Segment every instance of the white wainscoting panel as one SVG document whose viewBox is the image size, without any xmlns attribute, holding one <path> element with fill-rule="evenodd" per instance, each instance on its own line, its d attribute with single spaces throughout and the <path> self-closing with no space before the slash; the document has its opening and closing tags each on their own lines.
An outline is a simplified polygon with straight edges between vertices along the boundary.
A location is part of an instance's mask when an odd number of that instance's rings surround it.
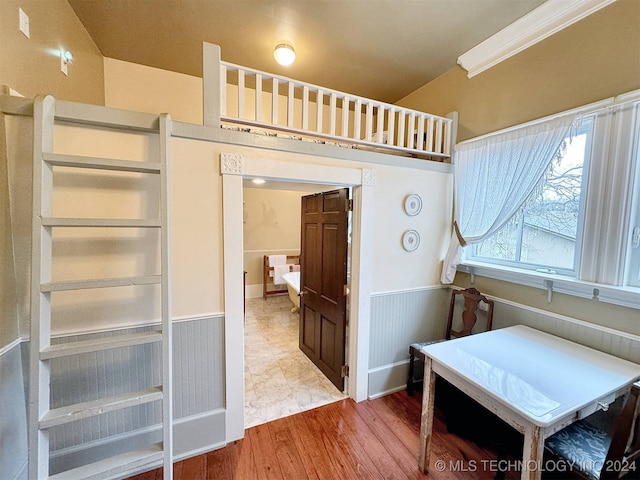
<svg viewBox="0 0 640 480">
<path fill-rule="evenodd" d="M 197 439 L 190 438 L 188 448 L 178 444 L 179 438 L 187 438 L 184 434 L 175 438 L 175 452 L 188 457 L 193 446 L 199 444 L 197 450 L 210 449 L 224 440 L 224 316 L 210 316 L 174 322 L 174 418 L 177 430 L 185 430 L 176 425 L 195 418 L 219 429 Z M 160 384 L 161 368 L 158 343 L 122 348 L 115 350 L 89 353 L 51 361 L 52 387 L 51 404 L 53 408 L 130 391 L 140 390 Z M 161 422 L 161 402 L 154 402 L 89 418 L 52 428 L 50 435 L 52 454 L 51 469 L 53 473 L 86 462 L 88 458 L 95 459 L 114 454 L 116 450 L 132 448 L 160 436 L 160 430 L 155 426 Z M 51 343 L 62 343 L 153 329 L 153 325 L 122 330 L 66 336 L 54 339 Z"/>
<path fill-rule="evenodd" d="M 506 301 L 499 299 L 494 299 L 495 303 L 494 316 L 494 329 L 517 325 L 526 325 L 537 329 L 610 354 L 636 363 L 640 364 L 640 335 L 634 335 L 578 320 Z"/>
<path fill-rule="evenodd" d="M 371 295 L 371 323 L 368 397 L 374 398 L 406 388 L 408 369 L 408 348 L 411 343 L 443 338 L 447 319 L 451 288 L 446 286 L 415 290 Z M 519 324 L 526 325 L 613 355 L 640 364 L 640 335 L 634 335 L 494 297 L 490 297 L 495 303 L 493 322 L 493 330 Z M 422 362 L 416 365 L 416 377 L 420 372 Z"/>
<path fill-rule="evenodd" d="M 23 374 L 20 342 L 16 342 L 0 353 L 0 479 L 22 480 L 27 478 L 27 437 L 25 387 L 23 380 Z"/>
<path fill-rule="evenodd" d="M 405 388 L 408 369 L 408 352 L 410 343 L 439 339 L 444 337 L 450 290 L 444 286 L 409 291 L 373 294 L 371 298 L 370 350 L 369 361 L 369 398 L 373 398 Z"/>
</svg>

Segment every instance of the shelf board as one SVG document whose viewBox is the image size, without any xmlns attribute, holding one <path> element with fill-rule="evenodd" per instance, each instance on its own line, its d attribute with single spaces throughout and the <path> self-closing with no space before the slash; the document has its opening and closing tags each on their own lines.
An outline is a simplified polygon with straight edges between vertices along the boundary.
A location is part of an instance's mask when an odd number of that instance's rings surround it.
<svg viewBox="0 0 640 480">
<path fill-rule="evenodd" d="M 162 333 L 155 331 L 147 331 L 133 334 L 117 335 L 84 341 L 77 341 L 52 345 L 44 349 L 40 354 L 40 359 L 45 360 L 98 351 L 139 345 L 162 341 Z"/>
<path fill-rule="evenodd" d="M 159 219 L 115 219 L 93 218 L 65 218 L 43 217 L 41 221 L 43 226 L 48 227 L 93 227 L 138 228 L 161 228 L 161 223 Z"/>
<path fill-rule="evenodd" d="M 133 470 L 158 461 L 163 458 L 162 444 L 154 444 L 146 448 L 136 450 L 78 467 L 49 477 L 50 480 L 74 480 L 81 479 L 86 480 L 118 478 Z"/>
<path fill-rule="evenodd" d="M 76 404 L 50 410 L 39 422 L 39 429 L 46 429 L 78 420 L 134 406 L 159 400 L 162 400 L 163 393 L 161 387 L 154 387 L 149 389 L 138 391 Z"/>
<path fill-rule="evenodd" d="M 106 288 L 115 287 L 160 284 L 162 277 L 159 275 L 150 275 L 146 276 L 141 276 L 103 279 L 97 279 L 77 281 L 52 282 L 41 285 L 41 292 L 47 292 L 64 291 L 88 289 Z"/>
<path fill-rule="evenodd" d="M 122 160 L 96 157 L 92 157 L 46 153 L 43 153 L 43 159 L 48 163 L 55 166 L 60 166 L 81 168 L 142 173 L 160 173 L 161 167 L 159 163 L 155 162 L 149 162 Z"/>
</svg>

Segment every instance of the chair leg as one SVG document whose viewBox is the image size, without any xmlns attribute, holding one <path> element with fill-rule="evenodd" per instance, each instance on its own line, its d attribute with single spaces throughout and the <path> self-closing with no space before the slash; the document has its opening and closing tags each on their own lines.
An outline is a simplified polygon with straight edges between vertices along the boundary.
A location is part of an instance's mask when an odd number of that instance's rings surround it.
<svg viewBox="0 0 640 480">
<path fill-rule="evenodd" d="M 414 364 L 415 358 L 412 351 L 410 351 L 409 366 L 408 378 L 407 383 L 407 388 L 406 388 L 408 395 L 412 395 L 413 390 L 414 368 Z"/>
</svg>

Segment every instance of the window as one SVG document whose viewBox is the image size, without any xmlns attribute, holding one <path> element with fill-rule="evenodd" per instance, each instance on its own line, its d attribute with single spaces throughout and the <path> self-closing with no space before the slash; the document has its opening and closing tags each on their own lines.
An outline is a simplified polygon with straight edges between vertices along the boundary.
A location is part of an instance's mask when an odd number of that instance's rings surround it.
<svg viewBox="0 0 640 480">
<path fill-rule="evenodd" d="M 640 92 L 636 91 L 582 108 L 582 120 L 579 129 L 571 138 L 565 140 L 565 149 L 552 162 L 539 185 L 530 196 L 520 211 L 503 227 L 484 241 L 465 247 L 463 264 L 459 268 L 473 275 L 481 275 L 526 285 L 547 288 L 550 300 L 553 290 L 637 308 L 640 304 Z"/>
<path fill-rule="evenodd" d="M 574 274 L 576 266 L 576 254 L 583 209 L 584 173 L 588 171 L 588 162 L 590 157 L 592 136 L 593 117 L 588 117 L 583 120 L 577 133 L 570 138 L 565 139 L 563 152 L 552 161 L 538 188 L 532 193 L 519 213 L 508 223 L 487 240 L 472 246 L 469 258 L 545 272 Z"/>
<path fill-rule="evenodd" d="M 627 278 L 627 285 L 634 287 L 640 287 L 640 105 L 636 105 L 634 119 L 634 123 L 632 126 L 633 144 L 631 154 L 632 162 L 635 168 L 635 183 L 632 192 L 634 192 L 629 227 L 630 231 L 628 235 L 629 240 L 628 249 L 629 253 L 628 257 Z"/>
</svg>

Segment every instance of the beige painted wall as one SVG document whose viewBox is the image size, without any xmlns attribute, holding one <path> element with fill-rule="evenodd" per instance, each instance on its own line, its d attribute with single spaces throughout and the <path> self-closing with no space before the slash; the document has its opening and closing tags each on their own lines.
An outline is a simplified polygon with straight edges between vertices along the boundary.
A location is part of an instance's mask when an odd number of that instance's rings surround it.
<svg viewBox="0 0 640 480">
<path fill-rule="evenodd" d="M 50 94 L 60 99 L 102 105 L 104 104 L 104 77 L 102 56 L 66 0 L 1 0 L 0 5 L 0 84 L 12 88 L 28 98 L 40 94 Z M 62 48 L 72 52 L 74 59 L 68 70 L 68 77 L 60 71 L 60 59 L 58 51 Z M 30 18 L 30 39 L 18 30 L 19 23 L 18 10 L 19 6 Z"/>
<path fill-rule="evenodd" d="M 376 212 L 372 234 L 374 246 L 372 293 L 438 285 L 439 281 L 440 260 L 444 255 L 444 246 L 451 214 L 451 175 L 409 168 L 387 167 L 377 165 L 213 143 L 182 139 L 173 139 L 173 167 L 193 179 L 193 183 L 186 182 L 182 187 L 190 191 L 180 200 L 185 203 L 182 215 L 186 215 L 186 205 L 190 205 L 192 215 L 202 220 L 202 226 L 194 220 L 190 222 L 188 233 L 174 223 L 174 312 L 183 304 L 192 306 L 207 302 L 202 308 L 223 308 L 222 227 L 221 181 L 219 175 L 219 153 L 240 153 L 246 157 L 322 165 L 328 169 L 336 167 L 375 169 L 377 176 L 374 197 Z M 402 202 L 408 193 L 419 193 L 425 201 L 425 207 L 418 217 L 407 217 L 402 210 Z M 422 243 L 417 252 L 407 253 L 402 248 L 400 240 L 403 231 L 410 228 L 418 230 L 422 238 Z M 174 186 L 174 196 L 178 199 Z M 174 176 L 174 185 L 178 182 Z M 207 299 L 201 298 L 206 293 Z"/>
<path fill-rule="evenodd" d="M 104 62 L 105 84 L 105 105 L 113 107 L 152 113 L 170 113 L 174 120 L 197 124 L 203 124 L 203 107 L 202 102 L 203 90 L 201 78 L 168 71 L 105 57 Z M 236 85 L 229 84 L 226 91 L 228 116 L 238 117 L 238 89 Z M 255 90 L 246 89 L 242 117 L 247 120 L 255 121 Z M 272 93 L 265 91 L 262 95 L 262 114 L 258 120 L 267 123 L 271 123 L 272 105 Z M 278 98 L 278 123 L 283 126 L 287 124 L 287 95 L 280 94 Z M 294 128 L 302 128 L 302 99 L 294 99 Z M 316 130 L 316 113 L 317 105 L 311 102 L 308 117 L 309 129 Z M 323 131 L 328 132 L 331 120 L 329 105 L 323 105 Z M 342 128 L 342 112 L 339 106 L 336 115 L 336 132 L 340 133 Z M 353 134 L 354 114 L 349 112 L 349 135 Z M 365 119 L 363 114 L 360 122 L 365 125 Z"/>
<path fill-rule="evenodd" d="M 278 190 L 266 188 L 243 188 L 244 255 L 244 268 L 247 273 L 246 284 L 260 286 L 254 290 L 260 290 L 263 282 L 263 256 L 272 254 L 291 255 L 298 255 L 300 250 L 301 197 L 308 192 L 288 190 Z"/>
<path fill-rule="evenodd" d="M 255 157 L 322 164 L 330 168 L 334 166 L 375 169 L 377 173 L 375 201 L 376 217 L 374 224 L 374 250 L 372 292 L 381 292 L 439 285 L 440 263 L 443 256 L 452 206 L 452 186 L 451 175 L 401 167 L 391 167 L 231 146 L 175 139 L 172 144 L 180 146 L 180 157 L 173 147 L 174 167 L 181 162 L 188 164 L 201 162 L 211 166 L 203 170 L 188 170 L 188 174 L 198 184 L 202 184 L 198 176 L 219 175 L 219 152 L 236 152 Z M 154 103 L 165 101 L 158 97 L 159 85 L 166 85 L 169 77 L 173 97 L 164 109 L 174 116 L 174 105 L 190 105 L 191 112 L 201 105 L 200 99 L 193 95 L 193 77 L 166 72 L 125 62 L 113 61 L 105 59 L 105 78 L 108 106 L 132 110 L 143 107 L 146 111 L 159 112 Z M 184 253 L 184 269 L 174 240 L 175 270 L 179 267 L 186 283 L 191 285 L 189 278 L 198 279 L 197 271 L 208 278 L 215 277 L 217 281 L 207 287 L 193 279 L 194 292 L 208 287 L 215 308 L 223 309 L 222 282 L 222 222 L 208 230 L 207 245 L 200 250 L 196 247 Z M 418 193 L 423 197 L 424 209 L 418 217 L 408 217 L 403 213 L 402 202 L 409 193 Z M 421 246 L 416 252 L 406 253 L 401 246 L 401 234 L 408 229 L 416 229 L 421 236 Z M 221 203 L 215 201 L 207 215 L 198 209 L 198 215 L 208 220 L 221 218 Z M 131 82 L 126 80 L 142 74 L 144 88 L 135 89 L 135 95 L 126 92 Z M 219 270 L 211 271 L 198 262 L 198 255 L 203 255 L 218 266 Z M 221 195 L 217 181 L 208 188 L 208 197 L 217 198 Z M 183 291 L 190 300 L 184 303 L 199 302 L 189 292 L 189 287 L 185 284 Z M 191 201 L 192 208 L 200 208 L 207 204 Z M 247 278 L 248 285 L 255 282 L 255 277 Z M 174 312 L 181 300 L 174 299 Z M 198 195 L 192 187 L 189 196 Z M 189 275 L 189 268 L 193 268 L 193 275 Z M 245 250 L 252 250 L 245 245 Z M 191 148 L 196 150 L 189 154 Z"/>
<path fill-rule="evenodd" d="M 8 216 L 3 217 L 2 254 L 3 277 L 10 282 L 3 285 L 4 292 L 1 299 L 3 316 L 0 320 L 0 345 L 5 344 L 16 338 L 16 334 L 24 335 L 28 333 L 29 320 L 30 250 L 31 239 L 32 165 L 32 148 L 33 138 L 31 117 L 7 116 L 3 120 L 6 136 L 5 148 L 0 160 L 4 164 L 2 168 L 6 169 L 8 184 L 2 195 L 3 213 Z"/>
<path fill-rule="evenodd" d="M 636 0 L 618 0 L 612 4 L 522 52 L 470 79 L 465 70 L 458 66 L 399 101 L 400 105 L 442 115 L 452 111 L 459 111 L 458 142 L 469 138 L 640 88 L 640 2 Z"/>
<path fill-rule="evenodd" d="M 377 210 L 374 226 L 373 292 L 435 285 L 438 281 L 439 265 L 451 211 L 451 176 L 447 174 L 286 153 L 174 138 L 172 142 L 172 247 L 173 313 L 176 318 L 223 312 L 222 196 L 219 157 L 222 152 L 237 152 L 250 157 L 302 163 L 307 162 L 332 167 L 372 168 L 377 172 L 375 199 Z M 133 231 L 117 238 L 109 232 L 96 232 L 94 236 L 81 229 L 70 229 L 54 247 L 61 260 L 54 264 L 55 280 L 154 273 L 157 264 L 157 238 Z M 112 216 L 153 214 L 149 207 L 157 193 L 135 174 L 107 174 L 106 179 L 89 178 L 97 173 L 68 172 L 56 176 L 59 188 L 54 200 L 55 214 L 107 217 Z M 80 299 L 62 294 L 53 299 L 58 313 L 54 318 L 54 334 L 124 326 L 156 320 L 159 312 L 152 304 L 157 300 L 157 291 L 151 287 L 134 292 L 89 292 Z M 105 130 L 97 131 L 81 127 L 61 126 L 56 128 L 54 150 L 59 153 L 94 155 L 134 160 L 150 158 L 156 150 L 153 138 Z M 19 299 L 18 306 L 24 313 L 20 326 L 20 334 L 28 335 L 30 223 L 30 161 L 20 161 L 21 155 L 14 155 L 8 165 L 16 171 L 12 182 L 20 201 L 13 202 L 18 220 L 14 225 L 16 261 L 21 266 L 16 273 Z M 154 103 L 158 91 L 150 87 L 148 97 L 141 99 L 122 92 L 128 84 L 119 80 L 106 87 L 118 100 L 111 105 L 127 109 L 139 109 L 142 102 Z M 408 217 L 402 213 L 402 202 L 407 193 L 421 193 L 425 202 L 425 209 L 419 217 Z M 174 98 L 182 104 L 194 104 L 191 78 L 181 76 L 174 79 Z M 410 228 L 419 229 L 423 242 L 419 251 L 409 254 L 401 249 L 400 239 L 403 231 Z M 20 151 L 26 159 L 30 154 L 30 125 L 21 125 L 22 134 L 11 133 L 16 142 L 21 137 Z M 163 72 L 145 68 L 145 82 L 163 84 L 166 78 Z M 299 222 L 287 226 L 287 230 L 296 232 L 294 248 L 299 240 Z M 247 249 L 263 248 L 251 243 L 253 236 L 248 237 Z M 294 192 L 296 206 L 302 192 Z M 136 253 L 139 245 L 143 245 L 143 254 Z M 16 335 L 14 322 L 9 336 Z M 91 188 L 81 186 L 88 180 Z"/>
<path fill-rule="evenodd" d="M 458 141 L 640 88 L 640 3 L 636 0 L 619 0 L 609 6 L 475 77 L 468 79 L 465 70 L 458 66 L 400 101 L 401 105 L 440 114 L 455 110 L 459 112 Z M 637 310 L 555 293 L 552 304 L 548 304 L 545 291 L 477 276 L 475 286 L 485 293 L 535 307 L 638 334 Z M 462 286 L 471 286 L 469 276 L 458 272 L 455 284 Z"/>
<path fill-rule="evenodd" d="M 172 209 L 172 243 L 173 315 L 178 318 L 222 312 L 222 240 L 220 177 L 212 144 L 174 139 L 172 145 L 174 162 L 171 169 Z M 23 337 L 29 334 L 31 195 L 31 161 L 26 161 L 31 154 L 31 117 L 8 117 L 9 142 L 8 149 L 9 192 L 0 187 L 2 198 L 10 197 L 12 202 L 2 203 L 10 208 L 13 237 L 9 239 L 2 237 L 2 265 L 15 265 L 15 294 L 3 288 L 2 307 L 3 314 L 0 324 L 0 346 L 15 339 L 19 320 L 19 332 Z M 157 231 L 142 229 L 75 229 L 56 229 L 54 240 L 53 280 L 57 281 L 155 274 L 159 272 L 159 239 Z M 53 215 L 110 218 L 157 218 L 157 188 L 149 183 L 150 176 L 117 172 L 100 173 L 59 168 L 54 176 Z M 159 288 L 155 286 L 86 290 L 82 294 L 62 292 L 53 294 L 52 331 L 54 335 L 142 324 L 159 319 Z M 59 153 L 102 156 L 112 158 L 142 161 L 153 159 L 157 151 L 157 137 L 63 125 L 55 128 L 54 152 Z M 11 240 L 14 252 L 6 252 Z M 12 272 L 3 268 L 3 275 L 11 276 Z"/>
<path fill-rule="evenodd" d="M 16 280 L 16 274 L 13 254 L 14 250 L 14 241 L 13 232 L 11 228 L 12 202 L 9 186 L 9 149 L 7 133 L 11 131 L 6 121 L 11 122 L 11 118 L 7 119 L 5 115 L 0 115 L 0 226 L 0 269 L 0 349 L 19 337 Z"/>
<path fill-rule="evenodd" d="M 169 113 L 173 120 L 198 124 L 202 124 L 202 78 L 195 77 L 105 57 L 104 62 L 105 88 L 105 105 L 112 107 L 157 114 L 162 113 Z"/>
<path fill-rule="evenodd" d="M 377 293 L 409 289 L 440 284 L 441 261 L 444 257 L 452 212 L 452 175 L 390 166 L 372 166 L 376 171 L 375 208 L 373 258 L 373 266 L 372 293 Z M 407 195 L 414 193 L 420 195 L 423 203 L 422 211 L 416 216 L 407 216 L 403 209 L 403 203 Z M 412 252 L 405 251 L 402 246 L 402 234 L 408 230 L 416 230 L 420 236 L 420 244 L 418 249 Z"/>
</svg>

